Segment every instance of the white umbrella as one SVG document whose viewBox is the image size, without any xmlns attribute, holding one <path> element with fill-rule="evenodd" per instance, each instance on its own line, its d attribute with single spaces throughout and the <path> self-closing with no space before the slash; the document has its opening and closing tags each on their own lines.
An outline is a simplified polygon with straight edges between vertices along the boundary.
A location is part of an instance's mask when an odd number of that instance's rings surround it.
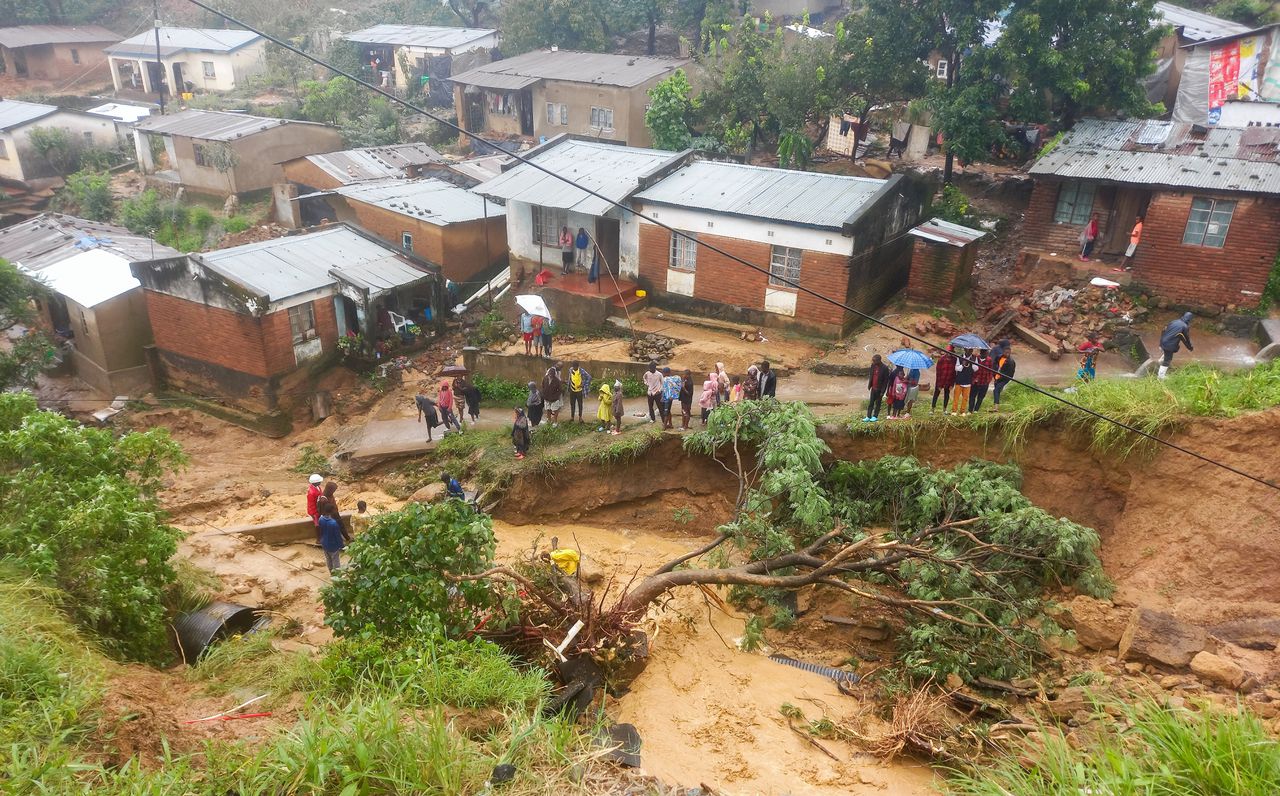
<svg viewBox="0 0 1280 796">
<path fill-rule="evenodd" d="M 532 315 L 539 316 L 550 319 L 551 317 L 549 310 L 545 302 L 541 296 L 533 294 L 515 295 L 515 300 L 518 305 Z"/>
</svg>

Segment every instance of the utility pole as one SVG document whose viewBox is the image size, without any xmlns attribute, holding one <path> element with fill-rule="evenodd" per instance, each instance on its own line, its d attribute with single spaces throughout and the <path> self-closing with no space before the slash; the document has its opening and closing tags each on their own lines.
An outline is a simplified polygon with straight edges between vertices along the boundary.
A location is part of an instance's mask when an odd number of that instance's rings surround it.
<svg viewBox="0 0 1280 796">
<path fill-rule="evenodd" d="M 164 80 L 164 67 L 161 57 L 161 50 L 160 29 L 161 25 L 159 11 L 159 0 L 153 0 L 153 24 L 155 37 L 157 69 L 155 75 L 157 80 L 155 88 L 158 97 L 159 111 L 160 115 L 164 115 L 165 111 Z"/>
</svg>

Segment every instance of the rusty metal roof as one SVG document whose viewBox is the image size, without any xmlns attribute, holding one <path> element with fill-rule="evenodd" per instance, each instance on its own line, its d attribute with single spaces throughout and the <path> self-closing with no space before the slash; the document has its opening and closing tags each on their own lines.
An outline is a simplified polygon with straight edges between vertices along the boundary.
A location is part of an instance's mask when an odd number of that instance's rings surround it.
<svg viewBox="0 0 1280 796">
<path fill-rule="evenodd" d="M 474 42 L 480 41 L 497 33 L 495 29 L 409 25 L 381 24 L 339 36 L 343 40 L 359 43 L 405 46 L 450 50 L 466 47 Z"/>
<path fill-rule="evenodd" d="M 105 27 L 94 25 L 70 26 L 46 25 L 26 25 L 13 27 L 0 28 L 0 46 L 8 48 L 19 48 L 50 44 L 119 42 L 122 37 Z"/>
<path fill-rule="evenodd" d="M 1160 121 L 1114 121 L 1087 119 L 1078 122 L 1047 155 L 1040 158 L 1030 169 L 1030 174 L 1116 183 L 1249 193 L 1280 193 L 1280 127 L 1206 128 L 1189 124 Z"/>
<path fill-rule="evenodd" d="M 415 166 L 448 162 L 438 151 L 423 143 L 402 144 L 354 149 L 305 156 L 307 160 L 331 176 L 345 184 L 360 181 L 410 176 L 410 167 Z"/>
<path fill-rule="evenodd" d="M 31 271 L 38 271 L 53 264 L 90 250 L 101 249 L 114 253 L 131 262 L 176 256 L 180 253 L 141 235 L 137 235 L 122 227 L 56 213 L 46 213 L 0 230 L 0 257 Z"/>
<path fill-rule="evenodd" d="M 545 80 L 627 87 L 638 86 L 650 80 L 670 74 L 688 63 L 687 59 L 676 59 L 556 50 L 539 50 L 490 63 L 451 77 L 454 83 L 494 89 L 515 90 Z"/>
<path fill-rule="evenodd" d="M 504 208 L 469 190 L 438 179 L 389 179 L 356 183 L 309 195 L 337 194 L 351 200 L 384 209 L 390 212 L 439 226 L 505 215 Z"/>
<path fill-rule="evenodd" d="M 910 230 L 908 234 L 935 242 L 957 247 L 963 247 L 986 236 L 986 232 L 955 224 L 938 218 L 934 218 Z"/>
<path fill-rule="evenodd" d="M 227 112 L 190 109 L 169 115 L 149 117 L 135 124 L 135 129 L 148 133 L 218 141 L 230 141 L 246 137 L 276 127 L 293 124 L 323 126 L 319 123 Z"/>
</svg>

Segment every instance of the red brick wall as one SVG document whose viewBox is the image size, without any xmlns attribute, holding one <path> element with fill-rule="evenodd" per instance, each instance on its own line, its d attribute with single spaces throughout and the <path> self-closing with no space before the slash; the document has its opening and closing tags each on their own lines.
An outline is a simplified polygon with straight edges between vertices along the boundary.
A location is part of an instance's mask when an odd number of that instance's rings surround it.
<svg viewBox="0 0 1280 796">
<path fill-rule="evenodd" d="M 1045 253 L 1055 252 L 1061 255 L 1078 255 L 1080 247 L 1079 238 L 1083 226 L 1053 222 L 1061 182 L 1036 179 L 1026 213 L 1023 228 L 1024 247 Z M 1107 228 L 1115 193 L 1113 188 L 1099 185 L 1094 194 L 1093 212 L 1099 212 L 1099 229 L 1098 246 L 1108 239 L 1109 233 Z"/>
<path fill-rule="evenodd" d="M 342 184 L 339 180 L 304 158 L 299 158 L 285 163 L 282 167 L 286 180 L 317 190 L 326 190 L 335 188 Z"/>
<path fill-rule="evenodd" d="M 725 256 L 701 247 L 697 255 L 697 271 L 694 289 L 695 299 L 763 311 L 768 277 Z M 802 259 L 800 285 L 842 301 L 847 287 L 847 256 L 805 250 Z M 670 248 L 670 234 L 663 228 L 650 224 L 640 224 L 639 277 L 656 293 L 664 293 Z M 770 261 L 771 245 L 699 233 L 699 239 L 737 257 L 766 268 Z M 797 300 L 795 320 L 807 324 L 840 325 L 843 320 L 843 310 L 806 294 L 800 294 Z"/>
<path fill-rule="evenodd" d="M 262 326 L 257 318 L 147 290 L 145 296 L 156 347 L 162 351 L 169 351 L 193 359 L 210 362 L 219 366 L 264 378 L 271 375 L 263 342 Z"/>
<path fill-rule="evenodd" d="M 1236 305 L 1242 307 L 1256 307 L 1280 246 L 1280 199 L 1258 197 L 1234 197 L 1237 203 L 1223 248 L 1183 245 L 1182 241 L 1193 198 L 1204 194 L 1180 193 L 1158 193 L 1153 195 L 1144 223 L 1143 237 L 1135 256 L 1134 269 L 1135 279 L 1158 295 L 1192 305 Z M 1251 291 L 1254 295 L 1241 294 L 1241 290 Z"/>
<path fill-rule="evenodd" d="M 938 306 L 948 306 L 967 283 L 974 252 L 974 246 L 958 247 L 931 242 L 921 238 L 915 238 L 907 291 L 908 301 Z"/>
</svg>

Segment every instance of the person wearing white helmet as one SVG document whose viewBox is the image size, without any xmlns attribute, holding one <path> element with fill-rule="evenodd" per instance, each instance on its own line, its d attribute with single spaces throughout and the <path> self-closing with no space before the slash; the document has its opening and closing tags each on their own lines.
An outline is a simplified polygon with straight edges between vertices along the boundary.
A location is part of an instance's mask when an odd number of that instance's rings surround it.
<svg viewBox="0 0 1280 796">
<path fill-rule="evenodd" d="M 318 474 L 312 474 L 309 478 L 309 486 L 307 492 L 307 512 L 317 529 L 319 528 L 319 512 L 317 504 L 318 499 L 322 493 L 321 486 L 324 480 L 322 475 Z"/>
</svg>

